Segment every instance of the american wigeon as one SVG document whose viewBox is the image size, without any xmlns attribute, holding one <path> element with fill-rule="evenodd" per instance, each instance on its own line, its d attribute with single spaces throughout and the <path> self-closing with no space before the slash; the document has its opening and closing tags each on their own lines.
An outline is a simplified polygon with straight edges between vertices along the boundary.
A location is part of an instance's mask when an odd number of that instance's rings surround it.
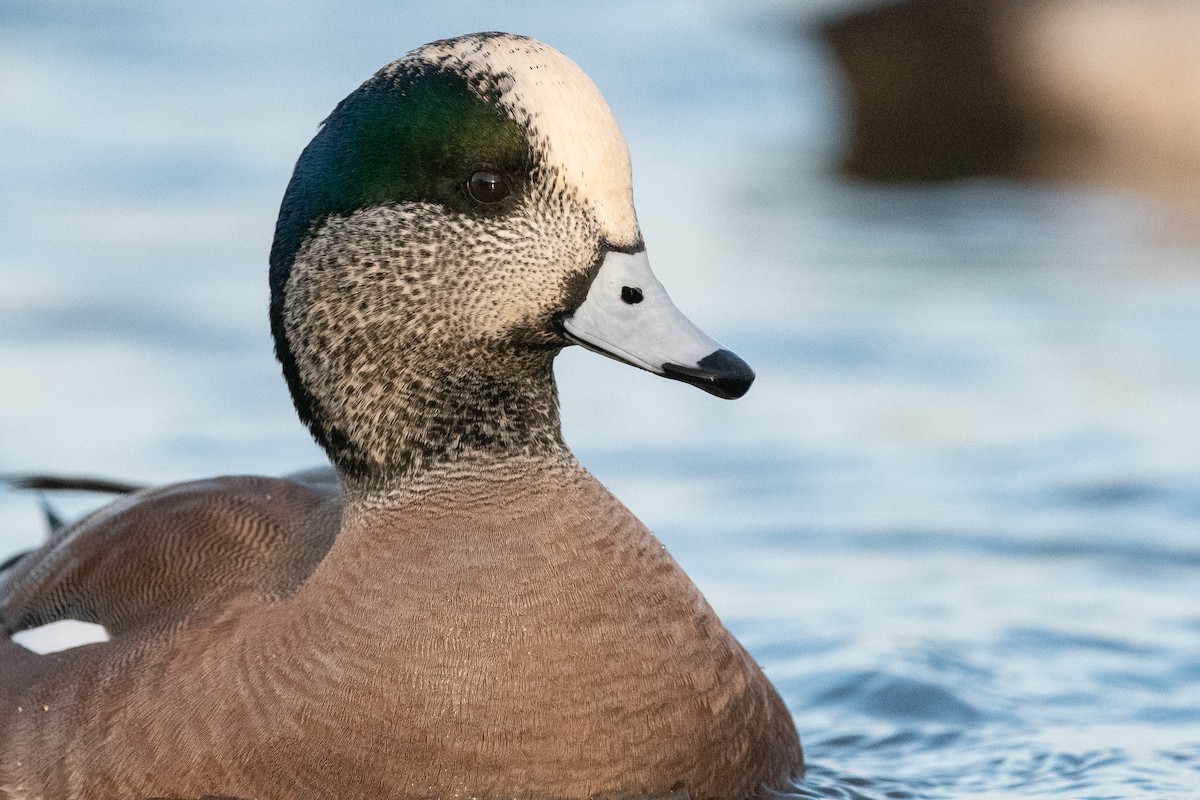
<svg viewBox="0 0 1200 800">
<path fill-rule="evenodd" d="M 632 203 L 629 159 L 623 138 L 597 89 L 573 61 L 529 38 L 489 32 L 434 42 L 385 67 L 339 104 L 301 156 L 284 197 L 270 259 L 271 321 L 277 354 L 300 415 L 337 468 L 284 478 L 226 477 L 135 492 L 54 533 L 0 576 L 0 796 L 8 798 L 543 798 L 674 796 L 740 798 L 787 787 L 804 767 L 793 719 L 773 687 L 654 536 L 576 461 L 561 436 L 552 360 L 572 343 L 727 398 L 743 395 L 754 377 L 745 363 L 702 333 L 677 311 L 650 270 Z"/>
</svg>

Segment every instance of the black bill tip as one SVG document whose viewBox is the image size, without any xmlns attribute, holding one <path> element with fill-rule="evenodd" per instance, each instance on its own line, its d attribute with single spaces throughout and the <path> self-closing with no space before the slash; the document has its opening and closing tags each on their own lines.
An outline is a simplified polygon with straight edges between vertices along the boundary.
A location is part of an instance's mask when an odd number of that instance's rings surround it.
<svg viewBox="0 0 1200 800">
<path fill-rule="evenodd" d="M 755 378 L 755 374 L 748 364 L 730 350 L 722 349 L 714 352 L 700 360 L 695 367 L 691 367 L 668 363 L 662 366 L 662 372 L 666 377 L 693 385 L 709 393 L 724 399 L 736 399 L 746 394 Z"/>
</svg>

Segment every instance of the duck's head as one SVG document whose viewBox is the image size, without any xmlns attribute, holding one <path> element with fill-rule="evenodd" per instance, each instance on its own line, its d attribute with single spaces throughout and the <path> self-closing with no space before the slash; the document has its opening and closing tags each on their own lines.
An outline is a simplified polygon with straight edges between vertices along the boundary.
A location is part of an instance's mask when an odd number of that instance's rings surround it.
<svg viewBox="0 0 1200 800">
<path fill-rule="evenodd" d="M 284 198 L 271 254 L 271 320 L 277 351 L 300 415 L 348 479 L 378 484 L 441 460 L 482 452 L 537 452 L 562 447 L 550 361 L 561 348 L 572 343 L 727 398 L 744 395 L 755 376 L 743 361 L 708 337 L 680 314 L 650 270 L 632 202 L 631 173 L 627 146 L 599 90 L 573 62 L 541 42 L 509 34 L 487 33 L 434 42 L 385 67 L 339 104 L 301 156 Z"/>
</svg>

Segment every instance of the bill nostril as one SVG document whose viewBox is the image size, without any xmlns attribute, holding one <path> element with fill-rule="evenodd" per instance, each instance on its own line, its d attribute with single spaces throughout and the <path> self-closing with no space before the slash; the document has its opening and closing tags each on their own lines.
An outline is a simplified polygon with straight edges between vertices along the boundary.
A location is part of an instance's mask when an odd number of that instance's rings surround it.
<svg viewBox="0 0 1200 800">
<path fill-rule="evenodd" d="M 631 305 L 640 303 L 644 298 L 642 290 L 636 287 L 624 286 L 621 290 L 621 299 L 626 303 Z"/>
</svg>

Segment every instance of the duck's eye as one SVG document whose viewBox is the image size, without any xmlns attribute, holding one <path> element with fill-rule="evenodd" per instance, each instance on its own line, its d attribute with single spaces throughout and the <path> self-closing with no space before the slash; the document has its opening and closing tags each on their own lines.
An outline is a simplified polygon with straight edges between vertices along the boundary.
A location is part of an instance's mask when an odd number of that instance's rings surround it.
<svg viewBox="0 0 1200 800">
<path fill-rule="evenodd" d="M 510 187 L 508 181 L 504 176 L 487 171 L 477 171 L 471 175 L 466 184 L 467 192 L 472 199 L 482 204 L 496 204 L 510 195 Z"/>
<path fill-rule="evenodd" d="M 621 290 L 621 299 L 627 304 L 631 305 L 640 303 L 644 298 L 643 292 L 640 288 L 627 286 L 623 286 Z"/>
</svg>

